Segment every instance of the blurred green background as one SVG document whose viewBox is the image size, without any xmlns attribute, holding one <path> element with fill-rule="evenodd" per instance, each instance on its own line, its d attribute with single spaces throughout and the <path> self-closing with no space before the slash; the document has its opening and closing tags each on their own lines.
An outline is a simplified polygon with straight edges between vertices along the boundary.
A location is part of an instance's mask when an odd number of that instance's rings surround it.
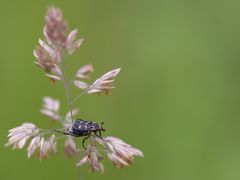
<svg viewBox="0 0 240 180">
<path fill-rule="evenodd" d="M 32 122 L 43 128 L 52 128 L 50 121 L 39 113 L 42 103 L 42 97 L 46 95 L 61 99 L 61 112 L 65 113 L 67 109 L 66 97 L 61 85 L 52 86 L 41 70 L 34 65 L 34 58 L 32 52 L 38 40 L 42 35 L 42 28 L 44 24 L 44 16 L 47 5 L 55 5 L 61 8 L 71 28 L 79 28 L 79 34 L 85 41 L 79 52 L 71 57 L 68 64 L 68 73 L 74 73 L 81 65 L 91 62 L 95 68 L 94 78 L 115 67 L 122 67 L 122 71 L 115 84 L 116 88 L 110 97 L 93 95 L 82 97 L 77 106 L 81 111 L 80 117 L 93 120 L 98 122 L 105 121 L 106 135 L 112 135 L 120 137 L 144 152 L 145 158 L 137 158 L 132 166 L 120 170 L 114 168 L 105 157 L 105 172 L 102 176 L 98 173 L 88 173 L 87 165 L 82 168 L 82 172 L 85 179 L 94 179 L 183 180 L 238 180 L 240 176 L 240 43 L 240 1 L 228 0 L 213 1 L 179 0 L 131 0 L 114 1 L 110 0 L 76 0 L 6 1 L 0 0 L 0 20 L 1 24 L 0 33 L 0 113 L 1 117 L 0 132 L 0 180 L 7 180 L 23 179 L 25 180 L 78 179 L 74 159 L 68 160 L 63 153 L 63 140 L 58 145 L 58 154 L 45 161 L 40 162 L 35 156 L 28 161 L 25 149 L 20 151 L 3 147 L 7 140 L 7 130 L 21 124 L 26 121 Z M 73 88 L 72 92 L 75 96 L 78 90 Z"/>
</svg>

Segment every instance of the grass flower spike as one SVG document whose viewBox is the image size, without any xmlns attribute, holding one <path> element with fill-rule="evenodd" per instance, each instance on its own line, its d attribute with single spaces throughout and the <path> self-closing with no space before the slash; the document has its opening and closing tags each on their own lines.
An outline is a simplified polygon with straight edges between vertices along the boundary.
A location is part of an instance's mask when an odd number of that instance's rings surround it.
<svg viewBox="0 0 240 180">
<path fill-rule="evenodd" d="M 33 138 L 32 139 L 29 145 L 27 151 L 28 149 L 28 154 L 27 155 L 29 159 L 40 146 L 40 140 L 41 140 L 40 136 L 37 136 Z"/>
<path fill-rule="evenodd" d="M 68 158 L 70 158 L 76 154 L 78 150 L 77 147 L 77 146 L 73 138 L 74 137 L 69 136 L 65 141 L 64 146 L 64 152 Z"/>
<path fill-rule="evenodd" d="M 26 142 L 29 138 L 34 136 L 39 133 L 39 130 L 34 124 L 30 123 L 25 123 L 20 126 L 9 130 L 8 140 L 7 144 L 4 145 L 6 146 L 13 145 L 13 149 L 22 149 L 26 143 Z"/>
<path fill-rule="evenodd" d="M 56 145 L 56 141 L 55 136 L 53 133 L 50 138 L 46 140 L 42 137 L 40 144 L 39 151 L 39 155 L 38 155 L 40 160 L 45 159 L 50 155 L 55 154 L 57 152 Z"/>
<path fill-rule="evenodd" d="M 83 158 L 77 163 L 77 166 L 81 166 L 86 163 L 89 163 L 90 171 L 90 172 L 97 171 L 103 173 L 104 169 L 104 167 L 102 163 L 103 158 L 98 151 L 95 145 L 91 144 L 93 145 L 89 145 L 85 152 L 85 154 Z"/>
<path fill-rule="evenodd" d="M 91 83 L 87 82 L 90 78 L 90 73 L 94 72 L 92 64 L 82 65 L 77 71 L 73 79 L 69 79 L 66 73 L 67 58 L 78 50 L 83 43 L 83 39 L 77 39 L 78 30 L 76 29 L 69 31 L 67 23 L 63 16 L 62 11 L 58 8 L 51 6 L 47 11 L 45 18 L 45 24 L 43 30 L 44 39 L 39 39 L 38 44 L 33 52 L 36 59 L 35 63 L 54 84 L 57 81 L 63 85 L 65 91 L 69 109 L 62 116 L 60 109 L 60 100 L 46 95 L 43 99 L 43 104 L 40 113 L 53 121 L 50 128 L 44 129 L 38 127 L 32 123 L 24 123 L 20 126 L 9 130 L 8 141 L 4 146 L 13 146 L 13 149 L 21 149 L 29 142 L 27 149 L 27 157 L 31 158 L 35 155 L 41 160 L 45 160 L 57 153 L 57 146 L 58 140 L 64 138 L 64 153 L 69 158 L 77 157 L 77 169 L 85 164 L 89 164 L 89 169 L 91 172 L 96 171 L 103 173 L 104 171 L 103 158 L 105 154 L 115 167 L 120 168 L 131 165 L 135 156 L 143 157 L 143 153 L 138 149 L 131 146 L 119 138 L 110 136 L 105 137 L 101 135 L 104 133 L 103 122 L 99 123 L 78 118 L 74 119 L 79 113 L 79 109 L 74 107 L 81 96 L 90 94 L 101 93 L 109 94 L 114 87 L 113 83 L 120 72 L 121 68 L 116 68 L 109 71 Z M 72 86 L 78 87 L 78 93 L 74 97 L 71 93 Z M 56 124 L 61 125 L 61 129 L 53 128 Z M 82 139 L 82 143 L 78 143 L 77 138 Z M 88 145 L 84 146 L 86 142 Z"/>
<path fill-rule="evenodd" d="M 138 156 L 143 157 L 143 153 L 138 149 L 134 148 L 130 145 L 126 143 L 122 140 L 118 138 L 109 136 L 110 137 L 103 138 L 105 139 L 97 138 L 97 140 L 98 142 L 103 145 L 106 150 L 107 154 L 109 158 L 116 167 L 121 168 L 121 167 L 130 165 L 133 162 L 134 156 Z"/>
<path fill-rule="evenodd" d="M 112 85 L 113 82 L 115 77 L 118 75 L 121 69 L 119 68 L 117 69 L 115 69 L 108 72 L 103 75 L 99 78 L 91 85 L 90 86 L 88 89 L 88 94 L 98 93 L 103 92 L 106 94 L 109 94 L 109 91 L 113 88 L 115 88 Z"/>
<path fill-rule="evenodd" d="M 56 100 L 50 97 L 44 97 L 43 100 L 44 104 L 43 105 L 43 110 L 42 108 L 40 112 L 45 115 L 49 117 L 53 120 L 58 120 L 60 118 L 58 114 L 59 108 L 60 108 L 60 104 L 59 100 Z"/>
<path fill-rule="evenodd" d="M 50 7 L 47 12 L 45 19 L 44 34 L 46 39 L 48 43 L 52 45 L 58 50 L 60 50 L 66 46 L 67 34 L 68 27 L 67 23 L 64 19 L 63 15 L 60 9 L 55 7 Z"/>
</svg>

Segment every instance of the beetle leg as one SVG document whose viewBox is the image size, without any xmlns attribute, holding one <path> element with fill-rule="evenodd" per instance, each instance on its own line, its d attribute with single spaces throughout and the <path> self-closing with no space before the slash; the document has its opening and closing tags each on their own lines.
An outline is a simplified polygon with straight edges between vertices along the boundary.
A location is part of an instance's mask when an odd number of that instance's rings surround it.
<svg viewBox="0 0 240 180">
<path fill-rule="evenodd" d="M 86 151 L 85 145 L 84 144 L 86 140 L 90 137 L 90 133 L 88 136 L 83 139 L 82 144 L 83 147 Z"/>
<path fill-rule="evenodd" d="M 100 131 L 98 131 L 100 135 L 97 134 L 97 131 L 94 132 L 95 136 L 96 136 L 101 139 L 104 140 L 106 140 L 102 138 L 101 135 Z"/>
</svg>

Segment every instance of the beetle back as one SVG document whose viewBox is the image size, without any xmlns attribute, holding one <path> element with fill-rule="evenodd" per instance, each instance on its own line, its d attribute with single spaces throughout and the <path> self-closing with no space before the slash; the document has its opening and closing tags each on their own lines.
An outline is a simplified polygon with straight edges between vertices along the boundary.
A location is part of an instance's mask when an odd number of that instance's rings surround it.
<svg viewBox="0 0 240 180">
<path fill-rule="evenodd" d="M 89 135 L 91 132 L 101 131 L 101 130 L 98 124 L 94 122 L 82 120 L 80 119 L 77 120 L 71 124 L 68 130 L 69 135 L 76 136 L 76 137 L 85 136 Z"/>
</svg>

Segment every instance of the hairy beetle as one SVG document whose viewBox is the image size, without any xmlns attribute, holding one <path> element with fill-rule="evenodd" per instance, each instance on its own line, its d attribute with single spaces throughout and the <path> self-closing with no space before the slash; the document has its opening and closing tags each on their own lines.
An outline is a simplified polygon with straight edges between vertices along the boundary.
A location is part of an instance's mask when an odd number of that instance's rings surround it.
<svg viewBox="0 0 240 180">
<path fill-rule="evenodd" d="M 100 126 L 97 122 L 95 122 L 83 120 L 82 119 L 78 119 L 72 123 L 69 127 L 66 132 L 62 132 L 57 130 L 53 130 L 55 131 L 64 134 L 76 137 L 85 137 L 82 142 L 82 145 L 84 149 L 86 149 L 84 145 L 85 141 L 90 137 L 92 133 L 98 137 L 102 139 L 101 134 L 102 131 L 106 131 L 105 130 L 102 126 L 104 123 L 103 121 Z"/>
</svg>

